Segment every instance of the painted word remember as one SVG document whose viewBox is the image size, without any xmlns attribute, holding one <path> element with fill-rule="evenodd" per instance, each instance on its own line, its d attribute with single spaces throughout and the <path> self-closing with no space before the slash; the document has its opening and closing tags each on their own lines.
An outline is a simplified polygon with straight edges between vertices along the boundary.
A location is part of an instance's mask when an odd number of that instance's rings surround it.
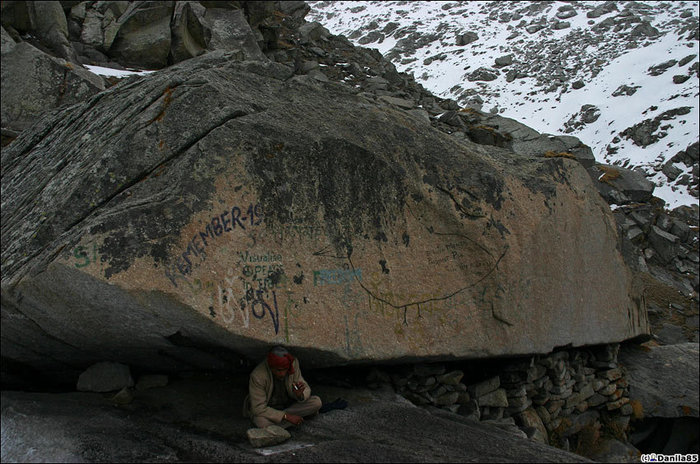
<svg viewBox="0 0 700 464">
<path fill-rule="evenodd" d="M 186 248 L 178 257 L 175 263 L 165 268 L 165 275 L 176 288 L 177 286 L 176 278 L 180 277 L 178 273 L 186 277 L 192 272 L 193 264 L 193 257 L 199 258 L 199 265 L 206 260 L 206 248 L 211 245 L 216 238 L 226 233 L 233 232 L 236 228 L 243 229 L 259 226 L 263 221 L 262 207 L 258 204 L 250 204 L 246 211 L 237 206 L 211 218 L 204 228 L 193 235 Z"/>
</svg>

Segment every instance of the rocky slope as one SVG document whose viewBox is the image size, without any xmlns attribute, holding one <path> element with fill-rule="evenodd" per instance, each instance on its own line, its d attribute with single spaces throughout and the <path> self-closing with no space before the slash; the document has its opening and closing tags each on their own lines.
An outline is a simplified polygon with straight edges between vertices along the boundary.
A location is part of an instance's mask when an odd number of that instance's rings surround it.
<svg viewBox="0 0 700 464">
<path fill-rule="evenodd" d="M 312 2 L 310 17 L 321 22 L 334 33 L 347 35 L 355 44 L 376 48 L 394 63 L 398 70 L 412 73 L 421 84 L 442 97 L 455 99 L 460 105 L 488 110 L 519 120 L 543 133 L 575 135 L 592 148 L 597 161 L 624 167 L 640 167 L 657 185 L 656 195 L 664 199 L 671 208 L 698 203 L 698 6 L 696 2 L 604 2 L 318 2 Z"/>
</svg>

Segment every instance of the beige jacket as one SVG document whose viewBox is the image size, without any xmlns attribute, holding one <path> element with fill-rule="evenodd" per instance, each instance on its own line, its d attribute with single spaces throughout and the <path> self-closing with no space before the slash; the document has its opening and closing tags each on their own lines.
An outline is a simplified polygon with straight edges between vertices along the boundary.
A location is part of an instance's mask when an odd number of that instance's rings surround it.
<svg viewBox="0 0 700 464">
<path fill-rule="evenodd" d="M 285 412 L 267 406 L 273 394 L 273 375 L 266 360 L 261 363 L 251 372 L 249 380 L 249 393 L 244 400 L 243 409 L 243 417 L 254 417 L 261 416 L 273 422 L 278 423 L 282 421 Z M 285 384 L 288 396 L 293 400 L 304 401 L 310 397 L 311 393 L 310 387 L 301 374 L 298 360 L 294 359 L 293 365 L 294 373 L 285 377 Z M 292 385 L 298 382 L 303 382 L 306 387 L 304 391 L 302 400 L 298 400 L 292 389 Z"/>
</svg>

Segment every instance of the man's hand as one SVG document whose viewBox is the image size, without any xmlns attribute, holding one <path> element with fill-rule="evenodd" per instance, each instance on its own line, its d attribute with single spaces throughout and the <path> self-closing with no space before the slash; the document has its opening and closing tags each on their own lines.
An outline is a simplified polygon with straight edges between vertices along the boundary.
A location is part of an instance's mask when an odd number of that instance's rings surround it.
<svg viewBox="0 0 700 464">
<path fill-rule="evenodd" d="M 304 396 L 304 392 L 306 387 L 306 385 L 302 382 L 301 381 L 294 384 L 292 389 L 296 396 L 298 400 L 303 400 Z"/>
<path fill-rule="evenodd" d="M 300 425 L 303 421 L 303 417 L 297 415 L 289 414 L 285 413 L 284 419 L 291 423 L 295 425 Z"/>
</svg>

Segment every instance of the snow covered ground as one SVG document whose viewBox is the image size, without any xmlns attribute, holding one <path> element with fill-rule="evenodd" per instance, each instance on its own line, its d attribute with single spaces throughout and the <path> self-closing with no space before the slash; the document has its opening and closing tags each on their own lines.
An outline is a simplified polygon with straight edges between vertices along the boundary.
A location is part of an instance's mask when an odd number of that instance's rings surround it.
<svg viewBox="0 0 700 464">
<path fill-rule="evenodd" d="M 145 75 L 156 71 L 123 70 L 120 70 L 98 66 L 92 65 L 85 65 L 83 66 L 92 72 L 92 73 L 108 77 L 116 77 L 121 78 L 126 77 L 132 75 Z"/>
<path fill-rule="evenodd" d="M 675 165 L 683 171 L 672 185 L 660 168 L 666 161 L 698 140 L 698 87 L 697 66 L 699 51 L 698 41 L 689 37 L 687 23 L 698 17 L 698 2 L 616 2 L 616 9 L 592 19 L 585 13 L 602 6 L 602 2 L 336 2 L 310 2 L 312 9 L 307 19 L 318 21 L 333 33 L 346 35 L 358 45 L 377 49 L 392 60 L 399 71 L 413 73 L 417 81 L 438 96 L 455 99 L 464 106 L 475 94 L 484 100 L 483 108 L 520 121 L 542 133 L 574 135 L 592 148 L 598 162 L 643 169 L 658 186 L 654 194 L 665 200 L 670 208 L 697 203 L 697 199 L 688 193 L 688 186 L 676 182 L 693 169 L 681 163 Z M 660 140 L 643 147 L 620 135 L 624 130 L 647 119 L 652 119 L 667 111 L 685 107 L 690 111 L 663 121 L 655 133 Z M 594 105 L 601 113 L 596 121 L 567 129 L 566 122 L 580 114 L 583 105 Z M 491 81 L 469 81 L 468 76 L 479 67 L 493 70 L 499 76 Z M 650 75 L 649 68 L 673 59 L 678 62 L 691 55 L 697 56 L 681 66 L 677 63 L 658 75 Z M 466 45 L 457 45 L 456 37 L 467 32 L 477 33 L 479 39 Z M 494 59 L 511 54 L 514 65 L 496 68 Z M 611 96 L 622 85 L 638 87 L 633 95 Z M 659 34 L 635 34 L 635 27 L 649 23 Z M 519 66 L 528 76 L 507 79 L 507 71 Z M 572 18 L 558 19 L 572 5 L 577 12 Z M 689 79 L 680 84 L 674 83 L 673 75 L 690 75 Z M 533 33 L 526 31 L 533 23 L 549 26 Z M 552 26 L 562 21 L 570 23 L 568 27 L 557 29 Z M 413 46 L 406 47 L 406 37 L 412 33 Z M 577 90 L 570 84 L 578 80 L 585 84 Z"/>
</svg>

